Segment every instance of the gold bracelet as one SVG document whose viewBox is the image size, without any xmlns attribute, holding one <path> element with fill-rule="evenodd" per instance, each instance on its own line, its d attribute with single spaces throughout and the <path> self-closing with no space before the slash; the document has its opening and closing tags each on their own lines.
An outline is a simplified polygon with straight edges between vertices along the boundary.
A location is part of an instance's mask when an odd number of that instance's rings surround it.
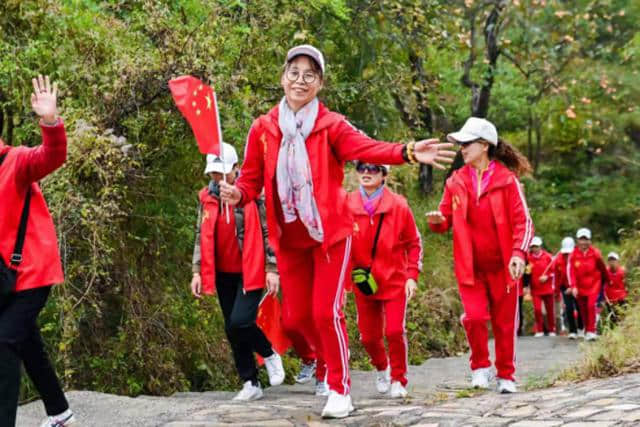
<svg viewBox="0 0 640 427">
<path fill-rule="evenodd" d="M 412 141 L 407 144 L 407 155 L 411 164 L 413 164 L 417 163 L 417 159 L 414 152 L 415 147 L 415 143 L 416 142 Z"/>
</svg>

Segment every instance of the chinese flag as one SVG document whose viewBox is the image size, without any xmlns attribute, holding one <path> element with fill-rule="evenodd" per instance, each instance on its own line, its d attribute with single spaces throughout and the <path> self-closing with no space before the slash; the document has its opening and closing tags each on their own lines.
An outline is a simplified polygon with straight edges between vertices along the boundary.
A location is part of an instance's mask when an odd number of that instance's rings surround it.
<svg viewBox="0 0 640 427">
<path fill-rule="evenodd" d="M 220 147 L 222 139 L 216 96 L 213 88 L 203 84 L 200 80 L 192 76 L 182 76 L 169 81 L 168 85 L 176 105 L 190 125 L 197 141 L 200 152 L 204 154 L 220 154 Z"/>
<path fill-rule="evenodd" d="M 256 323 L 264 333 L 271 343 L 274 350 L 279 354 L 285 353 L 290 348 L 291 344 L 282 327 L 281 314 L 281 306 L 277 297 L 273 295 L 269 295 L 264 297 L 259 306 Z M 263 365 L 263 359 L 258 355 L 257 357 L 259 365 Z"/>
</svg>

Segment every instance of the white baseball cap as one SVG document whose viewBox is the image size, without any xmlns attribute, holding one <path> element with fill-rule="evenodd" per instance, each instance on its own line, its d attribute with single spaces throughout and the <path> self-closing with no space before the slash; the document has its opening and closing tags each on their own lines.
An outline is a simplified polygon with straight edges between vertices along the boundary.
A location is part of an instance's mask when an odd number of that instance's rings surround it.
<svg viewBox="0 0 640 427">
<path fill-rule="evenodd" d="M 587 228 L 581 228 L 577 231 L 576 236 L 576 238 L 580 239 L 581 238 L 586 238 L 590 240 L 591 240 L 592 235 L 590 230 Z"/>
<path fill-rule="evenodd" d="M 288 63 L 296 57 L 300 55 L 305 55 L 311 57 L 320 67 L 324 76 L 325 72 L 325 62 L 323 54 L 316 48 L 311 45 L 306 44 L 302 45 L 299 45 L 292 48 L 288 51 L 286 59 L 286 63 Z"/>
<path fill-rule="evenodd" d="M 222 143 L 222 151 L 220 156 L 213 154 L 207 154 L 206 159 L 206 167 L 204 172 L 205 176 L 212 172 L 216 172 L 224 174 L 228 174 L 238 162 L 238 157 L 236 151 L 232 145 L 226 143 Z"/>
<path fill-rule="evenodd" d="M 447 139 L 451 142 L 470 142 L 478 139 L 482 139 L 490 143 L 495 146 L 498 144 L 498 134 L 496 128 L 493 123 L 485 119 L 476 117 L 470 117 L 459 131 L 447 135 Z"/>
<path fill-rule="evenodd" d="M 619 260 L 620 258 L 618 254 L 619 253 L 614 252 L 610 252 L 607 257 L 607 259 L 612 259 Z"/>
<path fill-rule="evenodd" d="M 537 236 L 535 236 L 531 241 L 530 246 L 542 246 L 543 242 L 541 238 Z"/>
<path fill-rule="evenodd" d="M 560 252 L 564 254 L 572 253 L 575 247 L 575 242 L 573 238 L 571 237 L 564 237 L 561 244 L 561 248 Z"/>
</svg>

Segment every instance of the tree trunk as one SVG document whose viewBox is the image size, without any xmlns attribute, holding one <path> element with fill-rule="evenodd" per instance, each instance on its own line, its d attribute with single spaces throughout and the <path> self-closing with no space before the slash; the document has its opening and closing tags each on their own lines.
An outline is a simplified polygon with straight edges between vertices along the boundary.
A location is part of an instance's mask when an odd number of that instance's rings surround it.
<svg viewBox="0 0 640 427">
<path fill-rule="evenodd" d="M 536 117 L 534 130 L 536 142 L 535 154 L 534 163 L 534 174 L 537 173 L 537 170 L 540 163 L 541 151 L 541 142 L 542 138 L 541 131 L 541 124 L 539 118 Z"/>
<path fill-rule="evenodd" d="M 529 159 L 533 159 L 533 142 L 532 137 L 533 125 L 533 121 L 531 108 L 528 109 L 527 133 L 527 154 Z"/>
</svg>

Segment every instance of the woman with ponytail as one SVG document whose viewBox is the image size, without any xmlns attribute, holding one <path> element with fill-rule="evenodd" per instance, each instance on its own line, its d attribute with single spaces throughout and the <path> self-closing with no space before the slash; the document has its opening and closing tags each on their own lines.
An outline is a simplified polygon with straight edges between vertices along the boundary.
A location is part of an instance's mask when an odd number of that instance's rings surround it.
<svg viewBox="0 0 640 427">
<path fill-rule="evenodd" d="M 526 252 L 534 235 L 533 225 L 518 177 L 531 171 L 529 163 L 525 157 L 509 144 L 499 139 L 494 125 L 485 119 L 470 117 L 460 131 L 448 135 L 449 141 L 457 143 L 460 147 L 465 166 L 454 172 L 447 181 L 439 210 L 426 213 L 431 230 L 443 233 L 453 226 L 453 242 L 455 273 L 464 310 L 461 319 L 471 350 L 472 387 L 487 388 L 493 375 L 489 358 L 487 321 L 491 321 L 495 344 L 497 379 L 497 388 L 500 393 L 512 393 L 516 391 L 515 378 L 515 348 L 518 319 L 518 282 L 524 272 Z"/>
</svg>

